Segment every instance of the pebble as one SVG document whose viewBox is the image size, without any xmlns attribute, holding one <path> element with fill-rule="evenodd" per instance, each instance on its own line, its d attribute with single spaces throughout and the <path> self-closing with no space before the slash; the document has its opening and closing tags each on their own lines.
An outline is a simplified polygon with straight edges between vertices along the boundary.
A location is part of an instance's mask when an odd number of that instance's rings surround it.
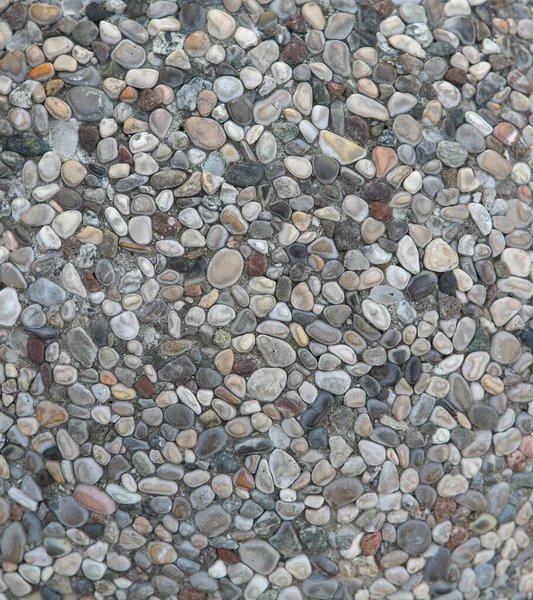
<svg viewBox="0 0 533 600">
<path fill-rule="evenodd" d="M 0 156 L 0 313 L 2 409 L 0 413 L 1 597 L 176 599 L 316 600 L 526 598 L 533 588 L 529 567 L 532 404 L 531 257 L 531 49 L 533 18 L 527 4 L 492 5 L 476 0 L 378 3 L 226 0 L 222 3 L 120 0 L 46 3 L 0 0 L 0 87 L 2 152 Z"/>
</svg>

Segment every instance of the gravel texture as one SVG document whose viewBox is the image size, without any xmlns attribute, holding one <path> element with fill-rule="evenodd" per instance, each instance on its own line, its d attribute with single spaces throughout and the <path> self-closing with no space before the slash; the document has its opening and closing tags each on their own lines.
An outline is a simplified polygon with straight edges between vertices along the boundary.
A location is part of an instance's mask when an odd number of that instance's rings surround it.
<svg viewBox="0 0 533 600">
<path fill-rule="evenodd" d="M 527 600 L 533 597 L 533 341 L 532 274 L 533 14 L 527 3 L 477 0 L 379 0 L 210 0 L 194 2 L 159 0 L 54 0 L 50 3 L 0 0 L 0 600 Z"/>
</svg>

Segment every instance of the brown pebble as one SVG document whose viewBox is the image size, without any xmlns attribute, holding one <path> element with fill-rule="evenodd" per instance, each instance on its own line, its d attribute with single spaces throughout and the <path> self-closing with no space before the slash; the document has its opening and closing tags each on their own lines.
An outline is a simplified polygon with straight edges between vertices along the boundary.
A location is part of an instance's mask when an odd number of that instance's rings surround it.
<svg viewBox="0 0 533 600">
<path fill-rule="evenodd" d="M 450 68 L 446 73 L 444 78 L 447 81 L 458 87 L 463 85 L 466 81 L 466 73 L 464 70 L 457 68 Z"/>
<path fill-rule="evenodd" d="M 304 62 L 307 55 L 307 49 L 304 42 L 297 38 L 293 38 L 284 48 L 280 55 L 279 60 L 293 66 L 300 64 Z"/>
<path fill-rule="evenodd" d="M 152 90 L 147 89 L 142 91 L 139 98 L 138 107 L 141 110 L 147 112 L 151 112 L 162 105 L 162 102 L 158 95 Z"/>
<path fill-rule="evenodd" d="M 149 398 L 153 396 L 155 392 L 154 387 L 152 383 L 145 374 L 134 384 L 134 388 L 142 395 L 146 398 Z"/>
<path fill-rule="evenodd" d="M 393 215 L 392 210 L 389 206 L 381 202 L 373 202 L 369 204 L 369 213 L 371 217 L 379 221 L 386 222 L 391 221 Z"/>
<path fill-rule="evenodd" d="M 249 275 L 254 277 L 264 275 L 268 267 L 268 263 L 266 255 L 253 255 L 248 258 L 247 264 L 247 268 Z"/>
<path fill-rule="evenodd" d="M 79 143 L 82 149 L 88 152 L 94 152 L 100 140 L 100 136 L 98 127 L 91 125 L 81 125 L 78 130 L 78 135 Z"/>
<path fill-rule="evenodd" d="M 205 117 L 209 116 L 211 112 L 216 105 L 217 101 L 217 97 L 215 93 L 211 90 L 203 90 L 199 92 L 197 99 L 197 105 L 200 116 Z"/>
<path fill-rule="evenodd" d="M 193 57 L 200 57 L 204 56 L 211 45 L 209 38 L 204 32 L 200 31 L 196 31 L 189 35 L 185 40 L 183 47 L 188 56 Z"/>
<path fill-rule="evenodd" d="M 27 350 L 28 358 L 33 362 L 37 364 L 42 364 L 45 359 L 45 343 L 43 339 L 37 338 L 29 338 L 27 342 Z"/>
<path fill-rule="evenodd" d="M 371 555 L 375 555 L 381 545 L 382 537 L 380 532 L 377 532 L 365 535 L 361 541 L 361 549 L 364 554 Z"/>
</svg>

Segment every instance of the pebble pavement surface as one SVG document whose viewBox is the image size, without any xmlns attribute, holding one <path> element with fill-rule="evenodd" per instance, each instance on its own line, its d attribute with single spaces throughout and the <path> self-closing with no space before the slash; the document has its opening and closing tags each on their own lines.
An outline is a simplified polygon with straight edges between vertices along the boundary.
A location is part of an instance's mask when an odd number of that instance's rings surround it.
<svg viewBox="0 0 533 600">
<path fill-rule="evenodd" d="M 490 0 L 271 0 L 124 0 L 0 1 L 0 599 L 41 600 L 527 600 L 533 596 L 533 279 L 532 275 L 533 13 L 527 3 Z"/>
</svg>

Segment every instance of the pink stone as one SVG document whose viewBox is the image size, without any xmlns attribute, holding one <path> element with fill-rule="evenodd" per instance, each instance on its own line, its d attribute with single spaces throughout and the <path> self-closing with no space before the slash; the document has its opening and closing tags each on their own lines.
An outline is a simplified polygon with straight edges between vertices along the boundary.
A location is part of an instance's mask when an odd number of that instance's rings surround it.
<svg viewBox="0 0 533 600">
<path fill-rule="evenodd" d="M 106 515 L 113 514 L 116 509 L 116 503 L 109 495 L 95 486 L 83 484 L 81 484 L 75 489 L 74 496 L 78 503 L 91 511 Z"/>
</svg>

